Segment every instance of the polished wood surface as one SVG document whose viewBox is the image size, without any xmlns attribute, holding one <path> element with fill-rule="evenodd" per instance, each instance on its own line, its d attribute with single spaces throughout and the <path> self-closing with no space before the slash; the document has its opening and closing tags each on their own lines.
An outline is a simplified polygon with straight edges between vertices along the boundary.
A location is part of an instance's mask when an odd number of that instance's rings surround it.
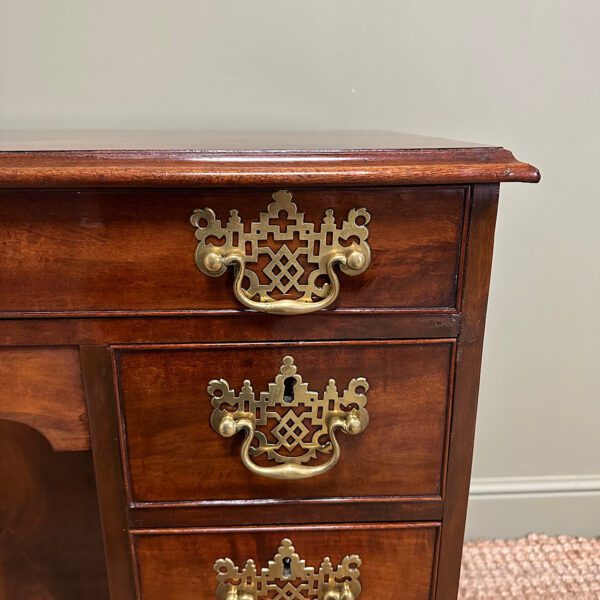
<svg viewBox="0 0 600 600">
<path fill-rule="evenodd" d="M 250 502 L 246 501 L 155 502 L 133 504 L 129 511 L 129 523 L 132 528 L 162 528 L 261 525 L 340 523 L 354 522 L 423 521 L 442 520 L 444 503 L 440 496 L 408 496 L 362 497 L 354 496 L 343 498 L 338 497 L 306 500 L 298 499 L 287 500 L 255 499 Z"/>
<path fill-rule="evenodd" d="M 251 557 L 262 565 L 272 558 L 282 537 L 290 536 L 309 565 L 357 551 L 363 558 L 361 598 L 456 600 L 471 466 L 479 374 L 499 181 L 539 181 L 539 172 L 502 148 L 377 132 L 292 133 L 215 132 L 71 134 L 33 133 L 0 136 L 0 236 L 4 258 L 0 271 L 0 516 L 3 535 L 0 546 L 0 600 L 105 600 L 133 600 L 215 598 L 214 559 L 230 556 L 240 563 Z M 307 219 L 319 222 L 328 207 L 342 220 L 350 208 L 365 206 L 373 217 L 369 225 L 373 262 L 361 277 L 341 277 L 341 294 L 333 309 L 293 318 L 243 311 L 233 298 L 231 274 L 215 279 L 202 275 L 193 263 L 196 242 L 189 218 L 193 208 L 213 207 L 221 219 L 234 207 L 245 221 L 256 219 L 278 189 L 290 189 Z M 285 354 L 291 354 L 309 388 L 318 392 L 334 377 L 341 388 L 353 377 L 367 376 L 370 424 L 359 436 L 338 435 L 342 458 L 332 470 L 312 480 L 280 481 L 254 475 L 240 464 L 240 438 L 222 438 L 209 426 L 208 380 L 222 377 L 237 389 L 247 377 L 259 392 L 274 378 Z M 103 531 L 106 571 L 101 559 L 98 507 Z"/>
<path fill-rule="evenodd" d="M 91 133 L 54 135 L 24 133 L 8 134 L 0 149 L 0 187 L 158 187 L 255 186 L 444 184 L 513 181 L 538 181 L 540 176 L 536 167 L 517 161 L 510 152 L 502 148 L 392 133 L 322 132 L 281 132 L 277 133 L 245 132 L 172 133 L 166 134 L 121 132 L 99 136 Z"/>
<path fill-rule="evenodd" d="M 460 329 L 461 315 L 453 312 L 442 313 L 395 311 L 371 311 L 362 313 L 334 310 L 293 317 L 292 322 L 287 316 L 259 314 L 251 311 L 234 310 L 216 314 L 176 315 L 163 316 L 159 314 L 129 317 L 115 315 L 80 318 L 58 318 L 38 317 L 26 319 L 0 319 L 0 346 L 24 345 L 39 346 L 72 344 L 91 345 L 109 342 L 125 344 L 206 342 L 274 340 L 322 340 L 325 332 L 328 338 L 341 340 L 362 339 L 407 339 L 456 337 Z"/>
<path fill-rule="evenodd" d="M 141 594 L 144 600 L 192 600 L 215 597 L 216 577 L 213 566 L 216 559 L 228 557 L 241 567 L 251 557 L 259 568 L 266 567 L 276 552 L 283 538 L 291 539 L 296 550 L 308 566 L 319 567 L 324 557 L 330 556 L 335 566 L 348 554 L 358 554 L 362 560 L 360 580 L 363 588 L 360 598 L 371 600 L 426 600 L 430 598 L 438 527 L 434 522 L 417 525 L 379 524 L 368 525 L 354 524 L 346 526 L 217 530 L 173 530 L 149 532 L 133 532 Z"/>
<path fill-rule="evenodd" d="M 114 384 L 112 358 L 106 346 L 84 346 L 80 349 L 83 378 L 90 421 L 90 430 L 105 552 L 110 600 L 133 600 L 135 596 L 135 585 L 128 533 L 127 507 L 124 478 L 119 467 L 122 449 L 118 442 L 117 424 L 119 417 Z"/>
<path fill-rule="evenodd" d="M 72 313 L 114 311 L 126 312 L 149 311 L 235 310 L 243 308 L 235 299 L 232 288 L 233 274 L 214 279 L 201 273 L 195 265 L 194 256 L 197 243 L 189 219 L 195 207 L 211 207 L 225 223 L 231 209 L 237 209 L 245 221 L 258 220 L 261 211 L 265 211 L 274 190 L 230 190 L 164 191 L 149 190 L 142 192 L 107 191 L 101 192 L 0 192 L 0 231 L 12 260 L 5 264 L 0 282 L 0 313 L 16 316 L 23 313 L 60 311 Z M 358 277 L 341 276 L 341 293 L 335 308 L 421 308 L 445 310 L 455 306 L 466 195 L 464 187 L 410 189 L 294 190 L 294 200 L 309 222 L 321 223 L 326 209 L 331 207 L 339 223 L 354 207 L 366 207 L 371 214 L 369 237 L 373 258 L 370 267 Z"/>
<path fill-rule="evenodd" d="M 463 325 L 458 339 L 454 394 L 460 405 L 454 412 L 448 464 L 448 471 L 438 578 L 437 599 L 450 600 L 456 598 L 458 590 L 473 450 L 484 329 L 492 261 L 492 257 L 499 189 L 498 185 L 475 186 L 472 199 L 469 244 L 465 264 L 463 304 Z"/>
<path fill-rule="evenodd" d="M 0 420 L 0 600 L 109 600 L 91 453 L 87 452 L 54 452 L 45 438 L 38 432 L 23 424 Z"/>
<path fill-rule="evenodd" d="M 222 152 L 259 154 L 263 151 L 293 152 L 302 151 L 307 154 L 337 152 L 345 152 L 352 157 L 362 150 L 379 152 L 393 150 L 430 150 L 467 148 L 492 149 L 498 148 L 483 144 L 381 130 L 324 130 L 318 131 L 296 130 L 187 130 L 4 130 L 0 132 L 0 152 L 15 151 L 23 152 L 82 151 L 180 151 L 213 154 Z"/>
<path fill-rule="evenodd" d="M 0 418 L 25 424 L 37 430 L 44 435 L 56 451 L 72 451 L 89 449 L 88 425 L 79 364 L 79 355 L 76 348 L 46 348 L 0 348 Z"/>
<path fill-rule="evenodd" d="M 187 347 L 117 351 L 117 367 L 127 449 L 132 502 L 181 502 L 199 500 L 283 499 L 361 496 L 441 496 L 453 343 L 442 342 L 375 342 L 209 346 L 193 349 Z M 250 379 L 256 394 L 266 390 L 275 379 L 285 355 L 291 355 L 308 389 L 322 394 L 331 378 L 335 379 L 340 394 L 354 377 L 365 377 L 369 383 L 368 400 L 369 426 L 357 436 L 337 435 L 341 449 L 341 459 L 332 470 L 320 476 L 291 481 L 271 479 L 251 473 L 241 462 L 239 453 L 243 435 L 226 439 L 214 432 L 209 425 L 212 407 L 206 388 L 210 380 L 225 378 L 232 388 L 239 391 L 245 379 Z M 310 464 L 326 462 L 329 456 L 322 456 Z M 263 466 L 274 466 L 271 462 L 255 459 Z"/>
</svg>

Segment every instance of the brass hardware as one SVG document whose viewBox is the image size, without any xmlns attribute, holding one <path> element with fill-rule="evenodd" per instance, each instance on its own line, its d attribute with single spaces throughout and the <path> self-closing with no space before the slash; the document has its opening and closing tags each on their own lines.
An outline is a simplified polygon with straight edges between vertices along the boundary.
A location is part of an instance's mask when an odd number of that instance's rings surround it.
<svg viewBox="0 0 600 600">
<path fill-rule="evenodd" d="M 197 228 L 195 236 L 198 241 L 195 257 L 196 265 L 201 272 L 212 277 L 222 276 L 230 265 L 235 268 L 234 293 L 240 303 L 254 310 L 277 314 L 304 314 L 326 308 L 334 302 L 340 291 L 339 279 L 334 267 L 338 264 L 345 275 L 359 275 L 367 269 L 371 260 L 370 248 L 367 242 L 370 215 L 365 208 L 351 209 L 340 227 L 336 226 L 333 210 L 327 209 L 318 230 L 314 223 L 305 222 L 303 212 L 299 212 L 290 192 L 283 190 L 273 193 L 273 200 L 257 222 L 251 222 L 246 232 L 237 210 L 231 210 L 227 225 L 223 226 L 211 208 L 195 209 L 189 221 Z M 260 274 L 249 268 L 248 264 L 256 264 L 264 258 L 269 261 Z M 278 222 L 283 212 L 287 226 L 283 229 Z M 224 240 L 222 245 L 210 244 L 209 239 Z M 318 278 L 327 278 L 327 283 L 317 283 Z M 273 240 L 275 247 L 268 247 L 269 239 Z M 277 294 L 285 296 L 279 300 Z"/>
<path fill-rule="evenodd" d="M 255 474 L 278 479 L 300 479 L 319 475 L 331 469 L 340 459 L 340 449 L 335 433 L 338 428 L 345 433 L 355 435 L 363 431 L 368 424 L 369 418 L 366 406 L 369 383 L 362 377 L 352 379 L 342 394 L 338 393 L 335 380 L 330 379 L 323 395 L 308 390 L 308 384 L 304 383 L 291 356 L 285 356 L 279 373 L 267 392 L 261 392 L 258 401 L 249 380 L 245 380 L 238 396 L 225 379 L 210 381 L 207 390 L 212 397 L 213 412 L 211 418 L 211 427 L 223 437 L 230 437 L 243 430 L 247 433 L 241 449 L 241 458 L 244 465 Z M 316 465 L 304 465 L 317 457 L 319 453 L 332 455 L 327 462 Z M 250 458 L 261 456 L 280 464 L 273 466 L 260 466 Z"/>
<path fill-rule="evenodd" d="M 273 560 L 268 562 L 268 567 L 258 571 L 255 562 L 251 559 L 247 560 L 243 569 L 238 568 L 230 558 L 218 559 L 214 566 L 218 582 L 216 600 L 258 600 L 262 599 L 299 600 L 354 600 L 359 597 L 361 591 L 359 567 L 362 561 L 358 555 L 347 555 L 335 569 L 330 558 L 325 556 L 317 572 L 313 567 L 307 567 L 305 561 L 300 559 L 290 539 L 283 539 L 278 551 Z"/>
</svg>

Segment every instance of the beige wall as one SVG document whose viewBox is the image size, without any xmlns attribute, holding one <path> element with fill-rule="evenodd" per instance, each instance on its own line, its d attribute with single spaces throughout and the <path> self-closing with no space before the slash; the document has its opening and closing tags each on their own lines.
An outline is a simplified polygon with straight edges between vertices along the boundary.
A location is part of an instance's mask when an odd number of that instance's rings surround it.
<svg viewBox="0 0 600 600">
<path fill-rule="evenodd" d="M 454 1 L 308 0 L 1 0 L 0 5 L 0 128 L 257 128 L 382 128 L 501 144 L 540 167 L 544 178 L 539 186 L 513 184 L 503 186 L 481 390 L 475 469 L 476 481 L 470 535 L 511 535 L 535 528 L 600 533 L 600 482 L 600 194 L 599 190 L 600 88 L 600 3 L 596 0 L 458 0 Z"/>
</svg>

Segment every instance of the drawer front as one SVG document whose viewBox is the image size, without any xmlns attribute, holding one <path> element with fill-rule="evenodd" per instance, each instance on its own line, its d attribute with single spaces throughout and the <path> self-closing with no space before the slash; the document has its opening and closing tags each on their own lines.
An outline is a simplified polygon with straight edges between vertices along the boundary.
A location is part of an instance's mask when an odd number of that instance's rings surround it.
<svg viewBox="0 0 600 600">
<path fill-rule="evenodd" d="M 442 487 L 454 343 L 450 340 L 231 345 L 136 347 L 115 349 L 131 501 L 136 502 L 181 502 L 215 500 L 286 499 L 387 496 L 440 496 Z M 222 431 L 220 419 L 227 419 L 230 411 L 241 411 L 254 421 L 256 436 L 246 448 L 244 429 Z M 285 389 L 291 382 L 293 403 L 288 405 Z M 332 427 L 338 416 L 345 422 Z M 252 448 L 262 444 L 262 452 Z"/>
<path fill-rule="evenodd" d="M 259 592 L 249 597 L 255 600 L 270 598 L 298 598 L 320 600 L 326 597 L 318 593 L 321 586 L 317 581 L 325 557 L 329 557 L 337 575 L 346 575 L 355 597 L 367 600 L 424 600 L 431 597 L 434 562 L 438 525 L 422 524 L 339 525 L 334 527 L 267 528 L 228 530 L 179 530 L 147 532 L 133 535 L 141 596 L 145 600 L 170 600 L 225 599 L 224 586 L 219 589 L 214 565 L 220 559 L 231 559 L 233 568 L 243 569 L 248 559 L 254 560 L 257 573 L 246 580 L 248 587 L 269 579 L 272 587 L 268 596 Z M 358 575 L 354 569 L 344 570 L 344 558 L 353 555 L 359 558 Z M 289 544 L 283 540 L 291 541 L 294 552 L 305 565 L 299 565 L 295 558 L 285 561 L 290 553 Z M 281 566 L 288 564 L 291 577 L 283 578 Z M 269 570 L 269 560 L 275 563 Z"/>
<path fill-rule="evenodd" d="M 242 221 L 245 233 L 258 223 L 277 189 L 228 190 L 62 191 L 7 191 L 0 193 L 0 233 L 4 231 L 4 252 L 12 258 L 4 264 L 0 284 L 0 312 L 165 311 L 227 309 L 243 308 L 234 293 L 233 265 L 217 278 L 201 272 L 196 264 L 197 230 L 189 221 L 195 209 L 211 208 L 225 228 L 233 210 Z M 300 245 L 311 253 L 311 259 L 330 254 L 329 241 L 317 235 L 330 209 L 335 240 L 354 210 L 364 208 L 369 216 L 367 240 L 360 243 L 363 252 L 368 243 L 370 262 L 363 272 L 336 264 L 333 268 L 339 275 L 339 292 L 331 307 L 342 309 L 379 308 L 451 309 L 457 306 L 459 272 L 467 187 L 423 188 L 301 189 L 291 191 L 294 204 L 303 215 L 299 221 L 276 222 L 282 233 L 267 231 L 257 237 L 256 246 L 268 246 L 272 254 L 260 254 L 257 262 L 247 265 L 261 285 L 275 286 L 269 293 L 273 299 L 296 300 L 307 292 L 308 281 L 316 266 L 302 252 L 294 259 L 291 255 Z M 343 248 L 360 241 L 354 230 L 343 233 L 337 241 Z M 322 291 L 331 278 L 321 274 L 312 285 Z M 204 242 L 222 246 L 224 240 L 209 236 Z M 291 226 L 299 228 L 304 233 L 285 234 Z M 251 254 L 253 242 L 249 240 L 241 246 Z"/>
</svg>

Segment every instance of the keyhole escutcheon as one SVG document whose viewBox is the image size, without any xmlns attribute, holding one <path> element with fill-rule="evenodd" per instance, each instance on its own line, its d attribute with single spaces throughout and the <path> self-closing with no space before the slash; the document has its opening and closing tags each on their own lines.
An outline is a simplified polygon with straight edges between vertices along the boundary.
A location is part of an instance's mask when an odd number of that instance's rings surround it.
<svg viewBox="0 0 600 600">
<path fill-rule="evenodd" d="M 297 382 L 296 377 L 288 377 L 284 380 L 284 384 L 283 401 L 286 403 L 292 403 L 294 400 L 294 388 Z"/>
</svg>

